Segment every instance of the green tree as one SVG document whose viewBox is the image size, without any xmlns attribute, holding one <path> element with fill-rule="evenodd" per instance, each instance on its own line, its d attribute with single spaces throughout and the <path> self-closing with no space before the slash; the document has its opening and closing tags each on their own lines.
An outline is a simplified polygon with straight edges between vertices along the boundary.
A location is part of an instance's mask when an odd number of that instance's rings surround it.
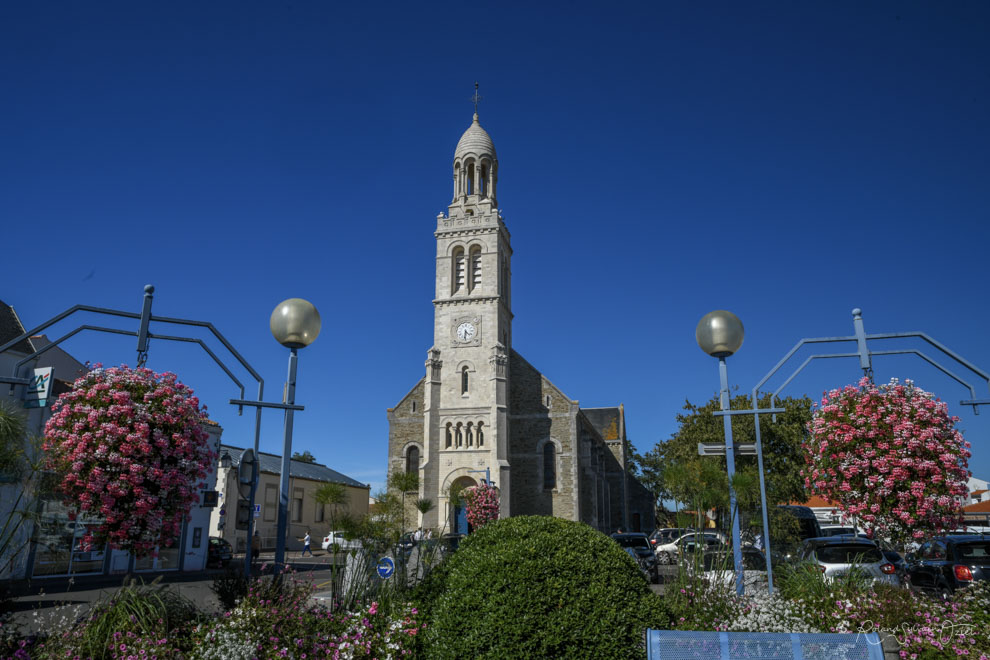
<svg viewBox="0 0 990 660">
<path fill-rule="evenodd" d="M 295 451 L 291 456 L 291 460 L 296 460 L 302 462 L 313 464 L 317 462 L 315 457 L 307 450 L 301 453 Z"/>
<path fill-rule="evenodd" d="M 717 396 L 701 405 L 686 401 L 682 412 L 676 418 L 680 426 L 673 436 L 637 458 L 644 482 L 662 499 L 673 499 L 689 503 L 705 510 L 714 507 L 725 511 L 728 503 L 728 483 L 725 457 L 699 457 L 697 447 L 699 443 L 724 444 L 723 417 L 712 414 L 721 408 Z M 795 398 L 788 397 L 776 403 L 785 410 L 774 422 L 770 415 L 763 415 L 760 420 L 768 506 L 807 499 L 800 471 L 804 463 L 802 444 L 807 423 L 811 418 L 811 401 L 809 397 Z M 735 484 L 743 517 L 758 522 L 759 492 L 757 457 L 736 455 L 735 466 L 740 480 Z M 753 415 L 736 415 L 732 417 L 734 444 L 755 444 L 755 428 Z M 752 409 L 751 396 L 738 395 L 731 398 L 730 405 L 734 410 Z M 760 408 L 770 408 L 770 395 L 760 398 Z"/>
</svg>

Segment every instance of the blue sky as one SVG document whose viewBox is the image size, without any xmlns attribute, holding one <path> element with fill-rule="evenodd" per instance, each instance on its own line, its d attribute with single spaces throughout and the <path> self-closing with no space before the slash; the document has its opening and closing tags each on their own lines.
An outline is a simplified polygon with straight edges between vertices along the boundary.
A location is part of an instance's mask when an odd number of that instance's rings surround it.
<svg viewBox="0 0 990 660">
<path fill-rule="evenodd" d="M 683 400 L 704 401 L 718 389 L 716 362 L 697 349 L 693 333 L 698 319 L 711 309 L 732 309 L 746 325 L 746 341 L 729 365 L 730 381 L 748 392 L 800 338 L 853 334 L 851 308 L 862 307 L 868 333 L 924 331 L 985 370 L 990 370 L 987 294 L 990 68 L 990 5 L 984 2 L 764 3 L 498 3 L 43 3 L 0 4 L 0 205 L 5 273 L 0 294 L 30 327 L 78 303 L 139 312 L 143 285 L 155 284 L 155 314 L 212 321 L 266 379 L 266 399 L 280 399 L 288 355 L 267 330 L 270 311 L 285 297 L 307 297 L 323 313 L 323 334 L 300 354 L 294 448 L 376 487 L 384 480 L 387 439 L 386 412 L 421 378 L 432 335 L 435 216 L 449 204 L 453 149 L 471 120 L 473 83 L 481 83 L 481 120 L 499 151 L 499 201 L 513 238 L 514 347 L 583 407 L 626 404 L 628 433 L 640 451 L 671 435 Z M 235 387 L 197 346 L 159 342 L 152 343 L 149 367 L 175 371 L 202 396 L 230 444 L 250 444 L 254 415 L 235 416 Z M 877 379 L 910 378 L 948 401 L 974 447 L 973 472 L 990 479 L 990 406 L 978 416 L 957 404 L 969 392 L 914 356 L 876 358 Z M 132 339 L 89 333 L 69 339 L 65 348 L 82 360 L 135 363 Z M 856 360 L 812 364 L 784 393 L 813 395 L 858 379 Z M 263 416 L 262 450 L 281 452 L 282 416 L 271 410 Z M 97 318 L 80 315 L 48 332 L 54 337 Z M 986 382 L 952 364 L 987 399 Z M 924 348 L 909 340 L 876 348 Z"/>
</svg>

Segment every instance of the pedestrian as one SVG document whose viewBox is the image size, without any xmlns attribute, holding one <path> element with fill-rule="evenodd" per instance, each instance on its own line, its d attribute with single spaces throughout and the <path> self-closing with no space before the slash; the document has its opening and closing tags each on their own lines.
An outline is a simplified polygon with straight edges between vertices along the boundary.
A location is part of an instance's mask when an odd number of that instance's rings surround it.
<svg viewBox="0 0 990 660">
<path fill-rule="evenodd" d="M 303 544 L 303 548 L 300 557 L 305 556 L 305 552 L 309 552 L 310 556 L 314 556 L 311 549 L 311 540 L 310 531 L 307 529 L 305 536 L 302 540 Z"/>
<path fill-rule="evenodd" d="M 423 538 L 423 531 L 421 526 L 414 533 L 413 538 L 414 542 L 418 544 Z"/>
</svg>

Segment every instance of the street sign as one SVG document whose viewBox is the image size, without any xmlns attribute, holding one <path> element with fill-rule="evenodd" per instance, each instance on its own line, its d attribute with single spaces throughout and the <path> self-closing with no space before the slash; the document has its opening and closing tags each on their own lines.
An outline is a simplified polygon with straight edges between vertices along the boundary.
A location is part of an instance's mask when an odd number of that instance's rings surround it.
<svg viewBox="0 0 990 660">
<path fill-rule="evenodd" d="M 394 573 L 395 567 L 393 559 L 389 557 L 384 557 L 377 563 L 377 571 L 379 576 L 383 579 L 389 579 Z"/>
<path fill-rule="evenodd" d="M 699 456 L 724 456 L 726 453 L 726 445 L 698 443 L 698 452 Z M 756 455 L 756 448 L 755 444 L 737 444 L 735 447 L 735 455 Z"/>
<path fill-rule="evenodd" d="M 24 398 L 24 408 L 41 408 L 46 406 L 51 390 L 53 379 L 53 367 L 34 368 L 30 377 L 30 383 L 25 387 Z"/>
<path fill-rule="evenodd" d="M 255 504 L 253 515 L 254 518 L 258 518 L 260 517 L 261 509 L 261 505 L 259 504 Z"/>
</svg>

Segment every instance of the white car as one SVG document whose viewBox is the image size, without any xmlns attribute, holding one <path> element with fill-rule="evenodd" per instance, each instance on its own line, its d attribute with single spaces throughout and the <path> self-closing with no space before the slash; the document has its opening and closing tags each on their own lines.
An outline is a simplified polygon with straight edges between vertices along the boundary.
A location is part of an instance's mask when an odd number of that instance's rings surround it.
<svg viewBox="0 0 990 660">
<path fill-rule="evenodd" d="M 713 532 L 690 532 L 682 535 L 668 543 L 658 543 L 655 547 L 655 553 L 660 564 L 666 565 L 675 563 L 683 552 L 693 552 L 698 543 L 703 543 L 706 550 L 717 550 L 723 546 L 724 542 L 720 537 L 721 533 Z"/>
<path fill-rule="evenodd" d="M 345 550 L 360 549 L 362 546 L 359 540 L 348 540 L 344 538 L 344 532 L 338 531 L 330 531 L 324 538 L 322 542 L 322 550 L 330 550 L 332 545 L 336 545 L 338 550 Z"/>
</svg>

